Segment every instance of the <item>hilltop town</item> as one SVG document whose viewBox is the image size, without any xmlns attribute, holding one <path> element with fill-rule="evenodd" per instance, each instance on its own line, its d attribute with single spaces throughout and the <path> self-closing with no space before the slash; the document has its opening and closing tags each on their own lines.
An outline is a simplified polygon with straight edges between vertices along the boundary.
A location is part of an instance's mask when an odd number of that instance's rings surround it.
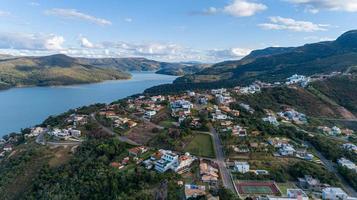
<svg viewBox="0 0 357 200">
<path fill-rule="evenodd" d="M 23 130 L 21 134 L 11 134 L 1 140 L 0 163 L 20 159 L 17 164 L 11 164 L 20 169 L 37 157 L 46 156 L 43 152 L 30 155 L 27 161 L 21 157 L 28 147 L 42 149 L 50 155 L 45 163 L 49 162 L 56 170 L 48 172 L 39 171 L 31 168 L 25 169 L 34 174 L 31 178 L 45 176 L 55 176 L 64 172 L 55 167 L 67 164 L 70 159 L 91 151 L 102 152 L 90 159 L 98 159 L 101 167 L 115 174 L 151 174 L 154 185 L 140 186 L 140 194 L 145 187 L 145 194 L 153 196 L 157 199 L 169 199 L 173 198 L 184 199 L 239 199 L 251 198 L 272 200 L 279 199 L 295 200 L 302 199 L 355 199 L 357 186 L 357 168 L 355 164 L 357 160 L 356 131 L 340 122 L 333 125 L 325 120 L 319 120 L 293 105 L 281 105 L 277 111 L 265 104 L 251 105 L 253 99 L 269 90 L 289 89 L 294 90 L 304 90 L 314 82 L 342 75 L 338 73 L 311 77 L 296 75 L 289 78 L 283 83 L 278 82 L 271 84 L 258 81 L 250 85 L 208 90 L 188 91 L 176 94 L 146 95 L 138 95 L 119 100 L 108 105 L 98 104 L 69 111 L 61 115 L 48 118 L 42 125 Z M 37 178 L 40 185 L 30 189 L 29 195 L 37 196 L 49 180 Z M 11 176 L 12 169 L 5 166 L 2 172 L 4 178 L 2 184 L 10 184 L 9 180 L 20 181 Z M 2 186 L 2 190 L 12 195 L 10 189 Z M 50 191 L 56 193 L 56 189 L 46 185 Z"/>
</svg>

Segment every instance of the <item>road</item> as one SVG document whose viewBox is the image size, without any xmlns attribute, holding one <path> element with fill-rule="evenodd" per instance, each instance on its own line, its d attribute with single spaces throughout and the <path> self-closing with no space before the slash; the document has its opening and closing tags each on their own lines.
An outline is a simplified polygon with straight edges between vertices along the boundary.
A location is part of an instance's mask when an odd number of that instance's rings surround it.
<svg viewBox="0 0 357 200">
<path fill-rule="evenodd" d="M 357 193 L 346 181 L 338 172 L 333 163 L 333 162 L 325 158 L 322 153 L 318 151 L 315 147 L 308 142 L 305 142 L 305 146 L 306 145 L 310 147 L 315 150 L 316 153 L 319 158 L 323 164 L 327 169 L 330 172 L 335 174 L 342 184 L 345 191 L 350 195 L 354 197 L 357 197 Z"/>
<path fill-rule="evenodd" d="M 224 152 L 222 144 L 217 132 L 216 131 L 213 127 L 210 127 L 210 133 L 213 139 L 214 148 L 216 153 L 216 157 L 217 159 L 216 161 L 219 167 L 223 184 L 225 188 L 227 188 L 236 193 L 236 192 L 232 178 L 230 173 L 226 166 Z"/>
<path fill-rule="evenodd" d="M 90 115 L 93 120 L 100 126 L 102 130 L 109 134 L 114 136 L 118 134 L 116 133 L 107 127 L 104 126 L 100 123 L 99 123 L 95 117 L 95 113 L 93 113 Z M 132 145 L 139 146 L 137 145 L 141 145 L 132 140 L 124 136 L 117 136 L 118 139 L 122 142 L 124 142 Z"/>
</svg>

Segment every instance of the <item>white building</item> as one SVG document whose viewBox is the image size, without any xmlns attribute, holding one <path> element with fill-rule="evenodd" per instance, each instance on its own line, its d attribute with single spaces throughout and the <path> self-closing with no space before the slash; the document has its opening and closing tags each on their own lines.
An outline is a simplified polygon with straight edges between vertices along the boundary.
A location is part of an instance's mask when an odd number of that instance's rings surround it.
<svg viewBox="0 0 357 200">
<path fill-rule="evenodd" d="M 333 187 L 328 187 L 323 189 L 322 190 L 322 199 L 325 200 L 347 200 L 349 196 L 348 196 L 346 192 L 344 192 L 341 188 Z"/>
<path fill-rule="evenodd" d="M 241 162 L 235 161 L 234 164 L 234 170 L 237 172 L 241 173 L 245 173 L 249 172 L 250 166 L 248 163 L 249 162 Z"/>
<path fill-rule="evenodd" d="M 149 119 L 157 114 L 157 112 L 152 110 L 147 110 L 149 111 L 145 111 L 144 116 L 144 117 L 149 118 Z"/>
<path fill-rule="evenodd" d="M 357 170 L 357 168 L 355 164 L 351 161 L 345 158 L 341 158 L 339 159 L 338 159 L 337 163 L 341 166 L 345 167 L 351 170 Z"/>
<path fill-rule="evenodd" d="M 279 122 L 277 121 L 276 117 L 272 116 L 267 116 L 269 117 L 262 118 L 263 121 L 268 122 L 273 125 L 275 126 L 279 126 Z"/>
<path fill-rule="evenodd" d="M 295 150 L 292 145 L 288 144 L 283 144 L 279 150 L 280 155 L 285 156 L 290 156 L 294 154 L 295 152 Z"/>
<path fill-rule="evenodd" d="M 155 170 L 162 173 L 165 172 L 170 169 L 174 170 L 179 165 L 179 161 L 178 160 L 179 156 L 176 154 L 170 151 L 163 151 L 163 154 L 160 160 L 156 161 L 155 166 Z"/>
<path fill-rule="evenodd" d="M 309 200 L 309 198 L 303 190 L 299 189 L 287 189 L 287 195 L 286 197 L 282 197 L 268 196 L 268 199 L 271 200 Z"/>
<path fill-rule="evenodd" d="M 347 150 L 354 152 L 356 152 L 357 154 L 357 146 L 351 143 L 346 143 L 345 145 L 344 143 L 342 147 Z"/>
</svg>

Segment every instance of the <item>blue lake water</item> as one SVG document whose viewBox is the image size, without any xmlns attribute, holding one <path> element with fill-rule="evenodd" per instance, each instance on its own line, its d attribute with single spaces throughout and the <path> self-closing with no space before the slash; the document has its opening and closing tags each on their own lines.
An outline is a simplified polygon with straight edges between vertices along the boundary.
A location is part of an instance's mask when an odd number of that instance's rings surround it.
<svg viewBox="0 0 357 200">
<path fill-rule="evenodd" d="M 74 108 L 95 103 L 109 103 L 115 100 L 139 93 L 143 92 L 146 89 L 153 86 L 172 82 L 176 78 L 175 76 L 161 75 L 150 72 L 135 72 L 130 80 L 109 81 L 100 83 L 80 85 L 55 87 L 41 87 L 19 88 L 9 89 L 11 90 L 0 91 L 0 136 L 7 134 L 11 132 L 16 132 L 23 128 L 29 127 L 40 123 L 50 115 L 54 115 L 62 113 L 72 108 Z"/>
</svg>

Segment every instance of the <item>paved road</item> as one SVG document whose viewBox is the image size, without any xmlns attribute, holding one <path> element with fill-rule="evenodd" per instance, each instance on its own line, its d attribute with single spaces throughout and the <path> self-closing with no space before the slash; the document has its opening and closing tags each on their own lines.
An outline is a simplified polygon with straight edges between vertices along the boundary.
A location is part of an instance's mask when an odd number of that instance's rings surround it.
<svg viewBox="0 0 357 200">
<path fill-rule="evenodd" d="M 346 181 L 338 172 L 333 162 L 325 158 L 322 153 L 318 151 L 315 147 L 308 142 L 305 142 L 305 146 L 306 145 L 314 149 L 317 155 L 329 172 L 334 173 L 338 178 L 342 184 L 345 191 L 350 195 L 354 197 L 357 197 L 357 193 Z"/>
<path fill-rule="evenodd" d="M 100 123 L 99 123 L 95 117 L 95 114 L 94 113 L 90 115 L 93 120 L 101 127 L 103 131 L 107 132 L 109 134 L 114 136 L 118 134 L 116 133 L 110 129 L 104 126 Z M 117 136 L 118 139 L 122 142 L 123 142 L 133 145 L 141 145 L 132 140 L 124 136 Z"/>
<path fill-rule="evenodd" d="M 216 131 L 213 127 L 210 127 L 210 132 L 213 139 L 214 147 L 216 154 L 217 159 L 216 161 L 218 165 L 219 166 L 223 184 L 224 186 L 225 187 L 236 193 L 236 192 L 232 178 L 230 173 L 226 166 L 224 152 L 222 144 L 217 132 Z"/>
</svg>

